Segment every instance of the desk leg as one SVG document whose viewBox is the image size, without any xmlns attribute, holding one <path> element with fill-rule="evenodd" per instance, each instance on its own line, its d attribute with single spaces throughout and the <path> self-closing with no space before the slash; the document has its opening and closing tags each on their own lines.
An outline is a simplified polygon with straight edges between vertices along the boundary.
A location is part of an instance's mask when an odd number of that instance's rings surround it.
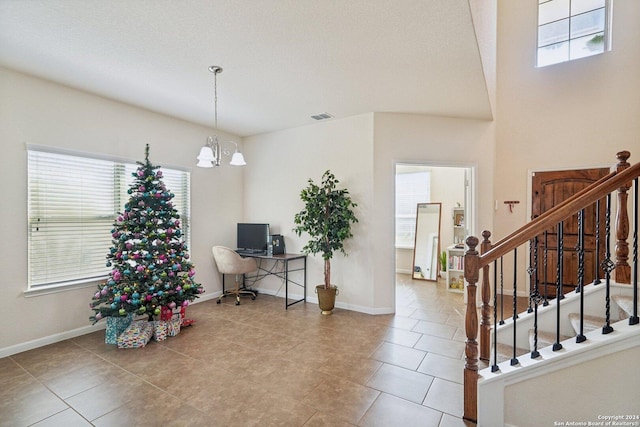
<svg viewBox="0 0 640 427">
<path fill-rule="evenodd" d="M 304 287 L 304 292 L 303 299 L 306 303 L 307 287 L 307 258 L 306 255 L 303 259 L 304 263 L 304 281 L 303 279 Z"/>
<path fill-rule="evenodd" d="M 286 259 L 284 260 L 285 276 L 285 310 L 288 310 L 288 283 L 289 285 L 288 272 L 289 268 L 288 267 L 288 260 Z"/>
</svg>

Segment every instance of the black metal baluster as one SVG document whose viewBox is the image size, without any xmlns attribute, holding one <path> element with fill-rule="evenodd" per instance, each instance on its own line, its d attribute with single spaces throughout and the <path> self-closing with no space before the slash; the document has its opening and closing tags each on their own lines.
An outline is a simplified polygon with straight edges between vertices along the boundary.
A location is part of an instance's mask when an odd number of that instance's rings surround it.
<svg viewBox="0 0 640 427">
<path fill-rule="evenodd" d="M 531 358 L 536 358 L 540 356 L 538 349 L 538 304 L 542 301 L 542 297 L 539 292 L 538 265 L 538 237 L 536 236 L 533 240 L 533 266 L 532 264 L 533 290 L 530 299 L 534 304 L 534 347 L 531 353 Z"/>
<path fill-rule="evenodd" d="M 578 287 L 576 288 L 576 292 L 580 292 L 580 330 L 576 338 L 576 342 L 580 343 L 586 340 L 586 336 L 584 334 L 584 288 L 583 290 L 584 282 L 584 217 L 585 211 L 583 208 L 578 214 Z"/>
<path fill-rule="evenodd" d="M 494 333 L 493 334 L 493 359 L 494 363 L 491 368 L 491 372 L 495 372 L 499 370 L 497 359 L 497 305 L 497 288 L 498 284 L 497 277 L 497 259 L 494 262 L 494 284 L 493 307 L 494 307 L 493 314 Z"/>
<path fill-rule="evenodd" d="M 557 351 L 563 348 L 562 344 L 560 342 L 560 304 L 562 292 L 563 262 L 563 232 L 564 222 L 562 221 L 558 224 L 557 243 L 557 251 L 556 284 L 556 303 L 557 307 L 556 314 L 556 341 L 553 345 L 552 351 Z"/>
<path fill-rule="evenodd" d="M 534 272 L 532 264 L 534 263 L 533 258 L 533 254 L 534 248 L 533 250 L 534 239 L 529 240 L 529 258 L 530 264 L 527 270 L 529 277 L 529 295 L 527 313 L 533 312 L 533 305 L 532 294 L 534 287 L 533 276 Z"/>
<path fill-rule="evenodd" d="M 596 205 L 595 231 L 595 262 L 594 269 L 595 267 L 594 275 L 594 279 L 593 284 L 597 285 L 601 283 L 599 276 L 600 276 L 599 260 L 600 256 L 600 200 L 596 200 Z"/>
<path fill-rule="evenodd" d="M 517 336 L 516 325 L 516 321 L 518 317 L 517 312 L 517 257 L 517 248 L 514 248 L 513 254 L 514 254 L 514 267 L 513 296 L 513 356 L 510 363 L 513 366 L 518 364 L 519 362 L 516 356 L 516 344 Z"/>
<path fill-rule="evenodd" d="M 634 325 L 639 323 L 638 308 L 638 231 L 638 178 L 636 177 L 634 181 L 634 222 L 633 245 L 633 313 L 629 319 L 629 325 Z"/>
<path fill-rule="evenodd" d="M 549 304 L 547 292 L 548 282 L 547 272 L 548 260 L 548 231 L 545 230 L 544 235 L 544 243 L 543 266 L 543 281 L 545 286 L 544 289 L 544 297 L 543 306 L 547 306 Z"/>
<path fill-rule="evenodd" d="M 611 194 L 609 193 L 606 200 L 605 231 L 605 258 L 602 263 L 602 268 L 605 273 L 605 283 L 606 287 L 605 292 L 605 324 L 602 329 L 602 334 L 607 334 L 613 332 L 613 328 L 610 323 L 610 287 L 611 273 L 615 267 L 615 265 L 611 259 L 610 244 L 610 228 Z"/>
<path fill-rule="evenodd" d="M 504 286 L 503 265 L 503 257 L 501 257 L 500 260 L 500 303 L 501 319 L 499 323 L 500 325 L 504 325 L 505 324 L 504 317 Z"/>
</svg>

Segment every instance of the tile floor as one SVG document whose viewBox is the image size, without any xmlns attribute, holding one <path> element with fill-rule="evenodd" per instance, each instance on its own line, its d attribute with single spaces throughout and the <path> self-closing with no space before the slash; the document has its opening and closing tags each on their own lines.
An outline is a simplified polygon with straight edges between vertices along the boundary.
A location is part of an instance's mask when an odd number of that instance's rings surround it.
<svg viewBox="0 0 640 427">
<path fill-rule="evenodd" d="M 104 344 L 104 330 L 0 359 L 0 426 L 306 426 L 471 426 L 461 419 L 463 403 L 464 309 L 462 294 L 447 292 L 443 283 L 412 281 L 408 275 L 397 275 L 397 314 L 374 316 L 338 309 L 330 316 L 322 316 L 315 304 L 298 304 L 285 311 L 283 299 L 261 294 L 255 301 L 244 299 L 239 307 L 231 299 L 218 306 L 214 300 L 192 305 L 186 313 L 197 322 L 162 343 L 152 342 L 143 349 L 117 349 L 115 345 Z"/>
</svg>

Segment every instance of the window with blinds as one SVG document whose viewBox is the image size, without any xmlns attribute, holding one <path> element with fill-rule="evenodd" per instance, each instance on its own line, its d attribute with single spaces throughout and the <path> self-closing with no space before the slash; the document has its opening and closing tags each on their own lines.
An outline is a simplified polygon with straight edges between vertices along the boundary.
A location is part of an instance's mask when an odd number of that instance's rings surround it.
<svg viewBox="0 0 640 427">
<path fill-rule="evenodd" d="M 28 290 L 62 287 L 101 280 L 107 276 L 106 257 L 112 244 L 111 230 L 117 213 L 122 211 L 129 198 L 127 191 L 133 180 L 132 173 L 137 170 L 138 164 L 52 151 L 40 148 L 28 147 Z M 181 217 L 181 229 L 188 243 L 190 235 L 190 172 L 162 167 L 164 184 L 174 194 L 173 203 Z"/>
<path fill-rule="evenodd" d="M 396 229 L 396 247 L 401 248 L 413 248 L 415 240 L 415 231 L 417 208 L 417 203 L 430 202 L 430 171 L 419 171 L 421 172 L 400 173 L 396 175 L 396 205 L 395 209 Z"/>
</svg>

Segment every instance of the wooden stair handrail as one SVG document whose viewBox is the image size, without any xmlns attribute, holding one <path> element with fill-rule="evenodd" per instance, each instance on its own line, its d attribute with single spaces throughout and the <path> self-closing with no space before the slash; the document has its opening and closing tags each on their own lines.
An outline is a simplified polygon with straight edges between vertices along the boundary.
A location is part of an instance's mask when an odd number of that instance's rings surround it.
<svg viewBox="0 0 640 427">
<path fill-rule="evenodd" d="M 582 209 L 587 207 L 619 188 L 623 187 L 640 175 L 640 162 L 620 172 L 613 172 L 560 203 L 551 210 L 544 213 L 505 238 L 494 244 L 490 250 L 479 256 L 479 268 L 486 266 L 542 233 L 547 229 L 559 223 Z"/>
</svg>

